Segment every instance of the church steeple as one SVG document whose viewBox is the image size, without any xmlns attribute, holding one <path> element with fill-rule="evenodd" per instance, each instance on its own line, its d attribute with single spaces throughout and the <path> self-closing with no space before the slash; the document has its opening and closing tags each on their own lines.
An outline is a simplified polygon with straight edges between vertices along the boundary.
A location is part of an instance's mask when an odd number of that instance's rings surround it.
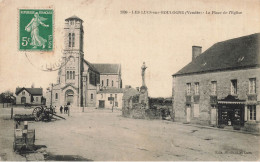
<svg viewBox="0 0 260 162">
<path fill-rule="evenodd" d="M 65 29 L 64 27 L 65 33 L 65 41 L 64 39 L 65 46 L 65 50 L 80 50 L 78 51 L 83 52 L 83 37 L 84 33 L 83 28 L 82 22 L 83 24 L 83 20 L 82 20 L 76 16 L 73 16 L 66 19 L 65 20 Z"/>
</svg>

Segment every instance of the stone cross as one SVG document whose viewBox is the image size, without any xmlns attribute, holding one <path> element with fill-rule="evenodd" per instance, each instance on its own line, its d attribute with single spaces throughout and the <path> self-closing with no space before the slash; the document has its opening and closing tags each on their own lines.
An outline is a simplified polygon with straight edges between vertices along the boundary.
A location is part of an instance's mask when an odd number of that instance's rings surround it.
<svg viewBox="0 0 260 162">
<path fill-rule="evenodd" d="M 147 67 L 146 66 L 144 61 L 143 64 L 141 68 L 142 70 L 142 86 L 145 86 L 145 71 Z"/>
</svg>

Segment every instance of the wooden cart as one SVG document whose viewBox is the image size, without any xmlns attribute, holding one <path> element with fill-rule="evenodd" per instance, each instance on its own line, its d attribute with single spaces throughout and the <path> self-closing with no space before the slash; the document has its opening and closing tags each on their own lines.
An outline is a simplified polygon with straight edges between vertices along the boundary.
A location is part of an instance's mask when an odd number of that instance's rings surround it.
<svg viewBox="0 0 260 162">
<path fill-rule="evenodd" d="M 29 130 L 28 127 L 28 121 L 34 121 L 35 119 L 33 115 L 24 115 L 16 114 L 14 117 L 15 124 L 14 125 L 14 135 L 13 150 L 15 151 L 19 151 L 19 152 L 27 150 L 32 150 L 34 149 L 35 137 L 35 130 L 33 129 Z"/>
</svg>

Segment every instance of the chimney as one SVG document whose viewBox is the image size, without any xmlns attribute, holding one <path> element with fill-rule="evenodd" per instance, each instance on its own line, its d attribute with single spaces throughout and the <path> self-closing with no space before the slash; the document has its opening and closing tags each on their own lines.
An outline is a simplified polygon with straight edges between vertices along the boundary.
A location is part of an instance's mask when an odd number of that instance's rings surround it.
<svg viewBox="0 0 260 162">
<path fill-rule="evenodd" d="M 202 48 L 201 46 L 192 46 L 192 61 L 201 54 Z"/>
</svg>

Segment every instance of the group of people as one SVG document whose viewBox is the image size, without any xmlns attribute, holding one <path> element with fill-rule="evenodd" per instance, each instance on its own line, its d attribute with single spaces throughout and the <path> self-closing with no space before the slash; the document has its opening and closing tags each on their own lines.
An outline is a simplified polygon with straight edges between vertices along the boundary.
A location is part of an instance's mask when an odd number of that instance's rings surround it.
<svg viewBox="0 0 260 162">
<path fill-rule="evenodd" d="M 69 107 L 69 104 L 65 105 L 64 106 L 64 114 L 68 114 L 69 109 L 68 105 Z M 61 115 L 63 112 L 63 107 L 61 105 L 60 110 Z"/>
</svg>

